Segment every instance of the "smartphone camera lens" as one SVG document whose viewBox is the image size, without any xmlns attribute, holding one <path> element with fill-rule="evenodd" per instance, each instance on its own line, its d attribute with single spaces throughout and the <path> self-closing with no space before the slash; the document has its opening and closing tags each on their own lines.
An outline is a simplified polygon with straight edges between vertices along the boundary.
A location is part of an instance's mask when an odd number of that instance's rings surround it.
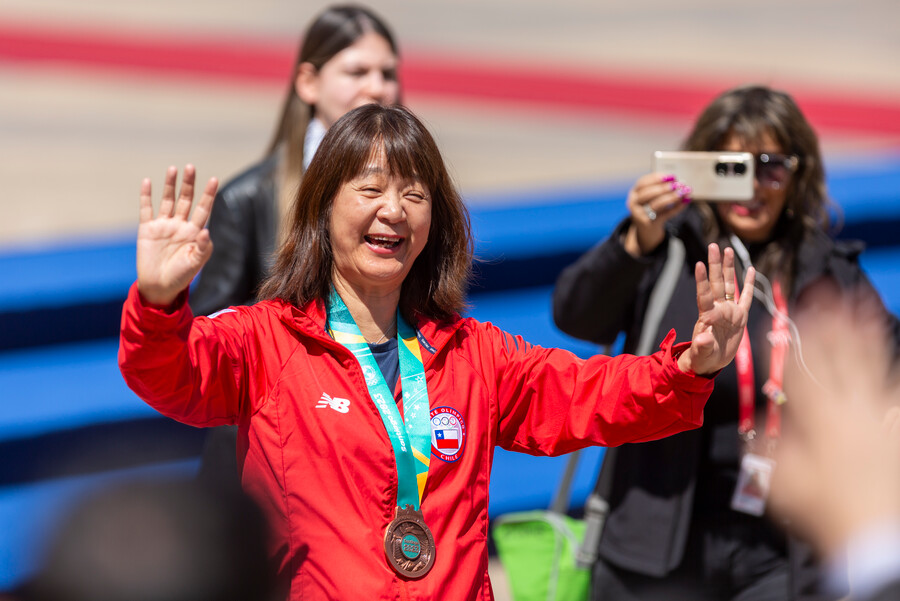
<svg viewBox="0 0 900 601">
<path fill-rule="evenodd" d="M 740 176 L 746 175 L 747 170 L 747 166 L 744 162 L 722 161 L 715 164 L 715 171 L 718 176 L 725 177 L 729 175 Z"/>
</svg>

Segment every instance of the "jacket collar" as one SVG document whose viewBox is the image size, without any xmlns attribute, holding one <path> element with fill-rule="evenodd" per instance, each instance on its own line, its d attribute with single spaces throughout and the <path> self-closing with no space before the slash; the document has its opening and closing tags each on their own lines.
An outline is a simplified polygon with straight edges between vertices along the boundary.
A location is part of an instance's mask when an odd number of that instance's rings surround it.
<svg viewBox="0 0 900 601">
<path fill-rule="evenodd" d="M 290 329 L 303 336 L 310 337 L 329 344 L 336 344 L 327 331 L 327 316 L 324 303 L 320 300 L 314 300 L 300 307 L 279 299 L 273 301 L 278 307 L 280 318 Z M 427 367 L 432 359 L 436 356 L 451 339 L 457 330 L 463 326 L 465 320 L 456 314 L 450 321 L 438 321 L 419 315 L 417 320 L 416 327 L 422 353 L 423 364 Z"/>
</svg>

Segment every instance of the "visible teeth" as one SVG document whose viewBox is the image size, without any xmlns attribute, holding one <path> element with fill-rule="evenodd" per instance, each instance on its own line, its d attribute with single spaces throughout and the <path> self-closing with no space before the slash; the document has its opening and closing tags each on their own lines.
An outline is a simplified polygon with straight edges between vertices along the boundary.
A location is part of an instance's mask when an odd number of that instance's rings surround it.
<svg viewBox="0 0 900 601">
<path fill-rule="evenodd" d="M 389 237 L 373 235 L 365 236 L 369 242 L 384 247 L 390 248 L 396 246 L 400 243 L 400 239 Z"/>
</svg>

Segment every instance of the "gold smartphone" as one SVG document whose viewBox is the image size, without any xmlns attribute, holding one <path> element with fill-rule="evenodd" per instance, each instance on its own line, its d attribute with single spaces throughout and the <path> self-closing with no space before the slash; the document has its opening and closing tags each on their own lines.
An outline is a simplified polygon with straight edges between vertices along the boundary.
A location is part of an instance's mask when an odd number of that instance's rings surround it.
<svg viewBox="0 0 900 601">
<path fill-rule="evenodd" d="M 754 193 L 754 173 L 755 161 L 752 153 L 738 152 L 659 151 L 653 154 L 653 171 L 673 175 L 680 182 L 692 187 L 691 198 L 710 202 L 721 201 L 729 202 L 752 200 Z"/>
</svg>

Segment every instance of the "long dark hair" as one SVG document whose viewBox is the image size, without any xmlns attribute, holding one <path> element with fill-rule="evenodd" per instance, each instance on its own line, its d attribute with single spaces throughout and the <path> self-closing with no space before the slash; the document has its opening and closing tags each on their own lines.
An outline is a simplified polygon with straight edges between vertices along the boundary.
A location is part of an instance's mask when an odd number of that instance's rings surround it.
<svg viewBox="0 0 900 601">
<path fill-rule="evenodd" d="M 375 153 L 383 151 L 390 173 L 403 178 L 418 179 L 428 188 L 432 202 L 430 230 L 427 243 L 403 282 L 399 309 L 412 324 L 417 313 L 440 321 L 450 319 L 465 308 L 465 293 L 471 267 L 473 248 L 468 212 L 448 173 L 435 141 L 422 123 L 407 109 L 400 106 L 388 107 L 371 104 L 349 111 L 329 129 L 308 169 L 291 210 L 289 226 L 271 273 L 261 288 L 260 298 L 279 298 L 300 306 L 314 300 L 325 300 L 332 289 L 333 250 L 330 235 L 330 224 L 333 202 L 342 185 L 360 174 Z"/>
<path fill-rule="evenodd" d="M 764 274 L 779 274 L 788 288 L 792 289 L 797 250 L 801 242 L 817 230 L 827 229 L 829 225 L 829 201 L 826 191 L 824 169 L 817 136 L 794 100 L 788 94 L 762 86 L 747 86 L 726 91 L 711 102 L 699 117 L 683 145 L 683 149 L 699 151 L 721 150 L 727 138 L 735 136 L 747 143 L 758 141 L 767 134 L 777 141 L 785 153 L 799 157 L 798 167 L 791 177 L 784 210 L 770 240 L 756 258 L 757 267 Z M 709 242 L 730 246 L 725 228 L 709 205 L 697 203 L 704 218 L 704 228 Z"/>
<path fill-rule="evenodd" d="M 295 83 L 301 64 L 310 63 L 318 70 L 340 52 L 353 44 L 365 34 L 373 32 L 384 38 L 395 55 L 399 56 L 395 39 L 385 23 L 369 9 L 361 6 L 350 4 L 330 6 L 312 22 L 304 35 L 294 63 L 276 128 L 266 151 L 267 156 L 283 148 L 285 159 L 279 175 L 280 205 L 283 210 L 294 197 L 303 175 L 305 135 L 310 121 L 315 115 L 314 107 L 303 101 L 296 92 Z"/>
</svg>

